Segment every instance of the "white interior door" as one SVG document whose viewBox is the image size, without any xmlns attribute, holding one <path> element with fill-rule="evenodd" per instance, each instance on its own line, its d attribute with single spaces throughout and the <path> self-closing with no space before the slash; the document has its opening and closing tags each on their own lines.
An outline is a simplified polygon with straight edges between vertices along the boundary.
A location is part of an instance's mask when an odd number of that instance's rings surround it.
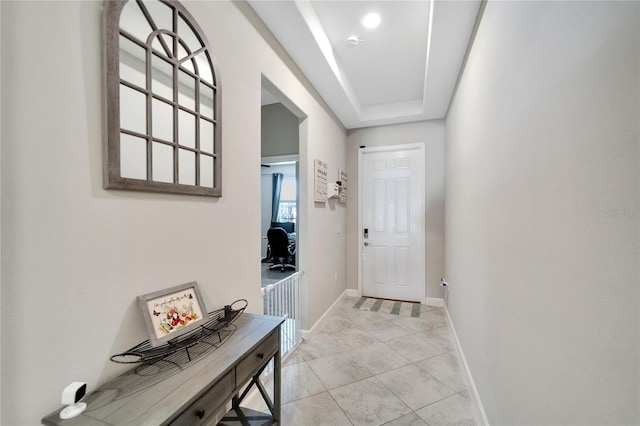
<svg viewBox="0 0 640 426">
<path fill-rule="evenodd" d="M 362 150 L 360 160 L 361 173 L 359 188 L 361 203 L 360 229 L 362 293 L 364 296 L 409 301 L 422 302 L 424 298 L 425 257 L 424 252 L 424 149 L 422 144 L 398 147 L 372 148 Z"/>
</svg>

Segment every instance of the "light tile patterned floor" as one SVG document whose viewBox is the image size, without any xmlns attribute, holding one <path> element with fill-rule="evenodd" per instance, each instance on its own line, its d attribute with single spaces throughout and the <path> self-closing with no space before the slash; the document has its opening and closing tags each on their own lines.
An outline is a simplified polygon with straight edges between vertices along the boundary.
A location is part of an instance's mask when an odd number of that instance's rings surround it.
<svg viewBox="0 0 640 426">
<path fill-rule="evenodd" d="M 359 299 L 345 296 L 337 303 L 310 340 L 305 342 L 284 362 L 282 372 L 282 426 L 352 425 L 430 425 L 482 425 L 480 414 L 464 374 L 444 309 L 421 305 L 420 318 L 359 310 L 352 307 Z M 267 409 L 258 403 L 255 408 Z"/>
</svg>

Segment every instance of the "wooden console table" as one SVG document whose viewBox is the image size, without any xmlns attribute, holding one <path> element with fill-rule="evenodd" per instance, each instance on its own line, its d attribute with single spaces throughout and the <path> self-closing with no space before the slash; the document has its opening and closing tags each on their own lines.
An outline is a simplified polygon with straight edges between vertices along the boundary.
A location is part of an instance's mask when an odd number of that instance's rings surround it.
<svg viewBox="0 0 640 426">
<path fill-rule="evenodd" d="M 82 414 L 72 419 L 60 420 L 59 409 L 41 420 L 46 425 L 81 426 L 130 425 L 205 425 L 220 423 L 225 425 L 238 424 L 278 424 L 280 417 L 280 325 L 285 319 L 276 317 L 248 314 L 244 313 L 229 329 L 221 331 L 223 341 L 220 345 L 217 334 L 211 341 L 215 348 L 206 343 L 200 343 L 189 350 L 190 361 L 184 351 L 150 364 L 141 364 L 112 380 L 89 394 L 84 400 L 88 406 Z M 257 413 L 240 407 L 241 402 L 253 385 L 257 387 L 272 413 Z M 269 397 L 259 378 L 270 359 L 274 359 L 273 384 L 273 402 Z M 223 418 L 225 407 L 230 404 L 232 409 Z"/>
</svg>

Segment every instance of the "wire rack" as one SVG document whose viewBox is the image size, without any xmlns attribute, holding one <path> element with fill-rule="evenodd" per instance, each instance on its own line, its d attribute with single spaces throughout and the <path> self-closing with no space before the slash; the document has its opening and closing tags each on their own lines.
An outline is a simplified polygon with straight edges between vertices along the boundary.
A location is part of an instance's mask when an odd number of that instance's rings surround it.
<svg viewBox="0 0 640 426">
<path fill-rule="evenodd" d="M 109 357 L 112 362 L 123 364 L 132 364 L 152 361 L 164 358 L 178 351 L 185 350 L 190 361 L 189 348 L 203 342 L 208 338 L 216 334 L 218 335 L 219 343 L 222 343 L 222 338 L 219 333 L 234 322 L 244 311 L 248 304 L 247 299 L 240 299 L 220 309 L 208 313 L 209 320 L 198 328 L 173 339 L 162 345 L 157 347 L 153 347 L 148 339 L 124 352 Z"/>
</svg>

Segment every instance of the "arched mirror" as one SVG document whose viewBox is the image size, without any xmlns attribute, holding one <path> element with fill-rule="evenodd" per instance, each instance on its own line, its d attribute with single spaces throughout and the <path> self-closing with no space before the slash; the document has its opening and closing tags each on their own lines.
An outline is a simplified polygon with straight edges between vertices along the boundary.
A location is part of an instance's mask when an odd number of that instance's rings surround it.
<svg viewBox="0 0 640 426">
<path fill-rule="evenodd" d="M 107 0 L 105 6 L 105 28 L 107 132 L 104 160 L 104 185 L 106 189 L 119 189 L 212 196 L 221 196 L 221 172 L 220 83 L 213 55 L 208 43 L 196 21 L 179 2 L 171 0 Z"/>
</svg>

